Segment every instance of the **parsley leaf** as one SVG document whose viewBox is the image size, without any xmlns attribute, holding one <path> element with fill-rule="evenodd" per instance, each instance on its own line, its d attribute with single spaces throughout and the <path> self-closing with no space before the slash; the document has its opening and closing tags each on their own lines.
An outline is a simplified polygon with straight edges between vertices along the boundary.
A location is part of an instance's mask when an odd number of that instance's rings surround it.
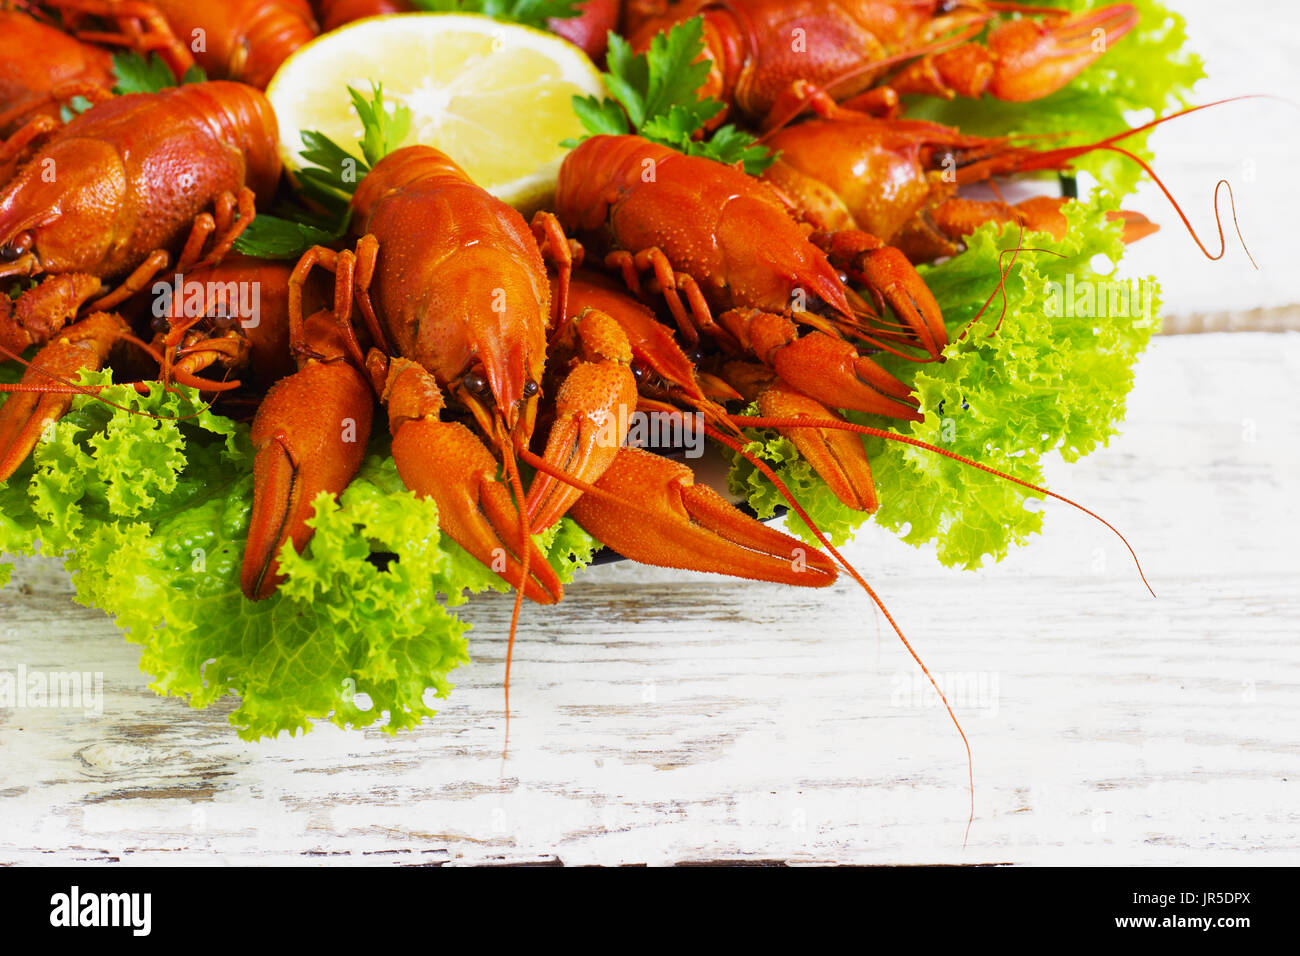
<svg viewBox="0 0 1300 956">
<path fill-rule="evenodd" d="M 62 105 L 60 109 L 60 119 L 65 124 L 71 121 L 72 119 L 88 110 L 93 104 L 90 100 L 85 97 L 80 95 L 76 95 L 71 98 L 66 105 Z"/>
<path fill-rule="evenodd" d="M 153 53 L 148 59 L 134 51 L 114 53 L 112 57 L 115 79 L 114 92 L 120 95 L 132 93 L 151 93 L 180 85 L 206 81 L 207 77 L 203 70 L 196 65 L 190 68 L 178 84 L 172 71 L 157 53 Z"/>
<path fill-rule="evenodd" d="M 545 28 L 548 20 L 573 18 L 579 14 L 578 0 L 412 0 L 416 9 L 428 12 L 480 13 L 501 21 L 517 23 L 538 28 Z"/>
<path fill-rule="evenodd" d="M 573 96 L 573 107 L 575 112 L 591 135 L 622 135 L 632 132 L 626 113 L 618 102 L 608 99 L 598 100 L 592 96 L 583 97 Z M 561 144 L 570 147 L 577 145 L 579 140 L 568 139 Z"/>
<path fill-rule="evenodd" d="M 652 116 L 638 127 L 643 136 L 685 150 L 684 144 L 690 142 L 693 133 L 722 109 L 721 102 L 712 99 L 688 105 L 674 104 L 665 112 Z"/>
<path fill-rule="evenodd" d="M 646 55 L 645 85 L 643 89 L 645 117 L 652 117 L 668 111 L 674 106 L 686 108 L 699 106 L 696 92 L 709 76 L 709 61 L 699 59 L 704 50 L 702 17 L 697 17 L 668 32 L 656 34 Z M 630 66 L 634 57 L 629 46 L 622 42 L 619 61 Z M 638 68 L 637 75 L 643 75 Z"/>
<path fill-rule="evenodd" d="M 335 226 L 323 228 L 292 219 L 266 214 L 258 214 L 236 241 L 235 248 L 242 253 L 264 259 L 295 259 L 308 249 L 317 245 L 326 245 L 341 238 L 346 233 L 347 217 L 339 221 Z"/>
<path fill-rule="evenodd" d="M 390 112 L 384 104 L 382 84 L 372 84 L 372 98 L 368 100 L 354 88 L 348 86 L 348 91 L 356 111 L 363 125 L 363 135 L 360 146 L 367 162 L 372 166 L 389 153 L 399 148 L 410 132 L 411 112 L 406 106 L 397 105 Z M 321 140 L 328 140 L 317 134 Z"/>
<path fill-rule="evenodd" d="M 696 134 L 723 109 L 723 104 L 714 98 L 700 99 L 697 91 L 707 78 L 710 64 L 700 58 L 704 50 L 702 17 L 694 17 L 655 37 L 646 54 L 635 54 L 626 39 L 610 33 L 607 59 L 608 71 L 602 75 L 611 99 L 573 96 L 573 108 L 589 135 L 634 133 L 690 155 L 708 158 L 730 165 L 740 163 L 749 175 L 759 175 L 776 157 L 749 134 L 729 124 L 721 127 L 708 138 L 696 138 Z M 565 147 L 576 146 L 580 139 L 563 141 Z"/>
<path fill-rule="evenodd" d="M 301 132 L 304 148 L 299 152 L 307 164 L 296 173 L 299 194 L 325 211 L 322 216 L 303 207 L 283 207 L 281 216 L 259 214 L 234 244 L 239 252 L 264 258 L 294 258 L 313 246 L 332 242 L 345 235 L 349 216 L 349 201 L 359 182 L 380 159 L 401 146 L 410 131 L 411 113 L 405 106 L 385 104 L 382 84 L 372 84 L 370 99 L 351 86 L 347 89 L 364 129 L 358 146 L 365 159 L 356 156 L 320 132 L 307 130 Z"/>
<path fill-rule="evenodd" d="M 775 158 L 767 148 L 757 143 L 752 136 L 729 123 L 717 129 L 707 144 L 711 158 L 730 165 L 741 163 L 750 175 L 756 175 L 768 167 Z M 700 144 L 692 140 L 691 149 L 699 148 Z"/>
</svg>

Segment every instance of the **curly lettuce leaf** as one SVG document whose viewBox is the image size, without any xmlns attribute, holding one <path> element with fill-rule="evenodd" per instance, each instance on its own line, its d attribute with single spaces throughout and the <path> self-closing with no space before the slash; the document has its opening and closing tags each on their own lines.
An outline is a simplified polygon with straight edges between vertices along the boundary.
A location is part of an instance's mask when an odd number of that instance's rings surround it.
<svg viewBox="0 0 1300 956">
<path fill-rule="evenodd" d="M 246 740 L 308 730 L 320 719 L 346 727 L 364 727 L 384 719 L 388 732 L 415 726 L 435 713 L 433 704 L 453 687 L 447 675 L 468 660 L 465 621 L 452 611 L 472 592 L 506 585 L 439 532 L 436 506 L 404 489 L 383 438 L 375 441 L 360 472 L 338 501 L 325 494 L 316 501 L 315 537 L 301 556 L 288 544 L 281 556 L 287 579 L 274 597 L 249 603 L 239 590 L 239 571 L 252 501 L 252 458 L 247 427 L 211 413 L 188 389 L 154 390 L 143 396 L 124 386 L 111 386 L 97 399 L 81 396 L 0 492 L 0 552 L 62 556 L 72 572 L 79 602 L 104 609 L 142 650 L 140 664 L 159 693 L 184 697 L 197 708 L 230 694 L 241 699 L 229 720 Z M 566 581 L 590 559 L 595 542 L 567 519 L 540 541 Z M 109 385 L 109 373 L 86 375 L 87 384 Z"/>
<path fill-rule="evenodd" d="M 1115 134 L 1133 125 L 1129 114 L 1141 113 L 1144 121 L 1188 105 L 1194 84 L 1205 75 L 1201 58 L 1186 47 L 1185 19 L 1157 0 L 1132 0 L 1140 18 L 1137 26 L 1061 90 L 1041 99 L 1019 103 L 1004 102 L 988 97 L 947 101 L 932 97 L 908 97 L 907 115 L 960 127 L 964 133 L 987 136 L 1048 134 L 1054 137 L 1044 147 L 1084 144 Z M 1143 172 L 1134 163 L 1112 152 L 1096 152 L 1073 160 L 1073 165 L 1094 175 L 1108 190 L 1122 196 L 1132 192 Z M 1148 160 L 1153 157 L 1147 145 L 1150 130 L 1120 144 Z M 1094 0 L 1062 0 L 1051 5 L 1076 12 L 1101 6 Z"/>
<path fill-rule="evenodd" d="M 921 365 L 887 357 L 876 357 L 916 391 L 924 418 L 921 422 L 885 426 L 889 431 L 914 437 L 1041 486 L 1041 458 L 1052 452 L 1071 462 L 1107 443 L 1123 418 L 1135 362 L 1158 325 L 1159 291 L 1153 279 L 1142 280 L 1126 310 L 1137 315 L 1086 316 L 1085 290 L 1110 294 L 1120 277 L 1095 269 L 1119 262 L 1123 250 L 1119 226 L 1105 218 L 1118 202 L 1100 193 L 1089 203 L 1068 203 L 1069 235 L 1059 242 L 1044 234 L 1025 234 L 1023 248 L 1049 248 L 1059 255 L 1025 251 L 1013 258 L 1002 251 L 1017 248 L 1018 229 L 986 224 L 967 239 L 968 250 L 939 265 L 920 269 L 943 309 L 951 340 L 943 362 Z M 1025 506 L 1039 494 L 925 450 L 872 437 L 865 441 L 881 503 L 874 519 L 915 546 L 936 541 L 938 559 L 947 566 L 979 567 L 988 555 L 997 560 L 1041 528 L 1042 514 Z M 841 504 L 785 438 L 763 430 L 748 450 L 761 452 L 818 526 L 838 544 L 869 518 Z M 744 495 L 759 516 L 768 517 L 785 501 L 751 464 L 736 457 L 730 479 L 733 492 Z M 998 282 L 1001 265 L 1007 272 L 1005 313 L 999 296 L 975 319 Z M 794 515 L 788 519 L 794 532 L 813 542 L 811 531 Z M 850 414 L 859 423 L 881 427 L 882 420 Z"/>
</svg>

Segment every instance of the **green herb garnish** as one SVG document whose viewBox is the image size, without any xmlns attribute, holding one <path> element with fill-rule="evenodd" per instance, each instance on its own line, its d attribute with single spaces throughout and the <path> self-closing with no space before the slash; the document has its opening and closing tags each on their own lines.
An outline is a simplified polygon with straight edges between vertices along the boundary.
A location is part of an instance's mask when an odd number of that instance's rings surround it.
<svg viewBox="0 0 1300 956">
<path fill-rule="evenodd" d="M 413 5 L 419 10 L 427 12 L 462 13 L 480 13 L 504 22 L 511 22 L 538 28 L 545 28 L 549 19 L 567 19 L 579 15 L 578 0 L 413 0 Z"/>
<path fill-rule="evenodd" d="M 307 130 L 300 134 L 305 148 L 299 153 L 308 164 L 296 173 L 301 196 L 325 209 L 325 214 L 314 213 L 304 207 L 282 207 L 280 215 L 259 214 L 235 243 L 235 248 L 243 253 L 264 258 L 295 258 L 313 246 L 332 242 L 345 235 L 349 216 L 348 203 L 359 182 L 379 160 L 402 145 L 410 132 L 411 114 L 405 106 L 388 104 L 384 100 L 382 84 L 372 84 L 370 99 L 350 86 L 348 91 L 364 130 L 357 146 L 362 155 L 358 157 L 320 132 Z"/>
<path fill-rule="evenodd" d="M 1123 278 L 1094 272 L 1092 262 L 1103 256 L 1116 263 L 1124 253 L 1118 225 L 1105 217 L 1119 202 L 1099 191 L 1089 202 L 1066 205 L 1070 228 L 1064 241 L 1031 232 L 1019 237 L 1016 225 L 984 224 L 965 240 L 967 249 L 937 266 L 920 266 L 920 274 L 942 307 L 951 340 L 943 363 L 916 364 L 887 356 L 875 356 L 918 393 L 925 421 L 893 425 L 892 431 L 937 445 L 1041 486 L 1045 481 L 1041 465 L 1050 456 L 1073 462 L 1107 443 L 1122 422 L 1136 362 L 1159 325 L 1159 288 L 1151 278 L 1142 279 L 1122 314 L 1103 315 L 1053 307 L 1052 289 L 1089 287 L 1104 290 Z M 970 569 L 1000 558 L 1041 528 L 1044 512 L 1025 508 L 1026 499 L 1042 497 L 1017 485 L 918 448 L 870 437 L 865 442 L 881 504 L 873 519 L 915 546 L 934 542 L 939 562 Z M 844 507 L 786 439 L 764 430 L 752 448 L 769 461 L 824 533 L 840 544 L 872 516 Z M 730 476 L 732 490 L 744 496 L 761 517 L 785 503 L 768 480 L 748 463 L 737 457 Z M 996 296 L 970 328 L 1005 269 L 1006 304 Z M 789 528 L 811 541 L 811 535 L 797 518 L 790 517 Z M 1011 257 L 1019 241 L 1026 248 L 1051 248 L 1055 254 L 1023 251 Z M 881 420 L 849 413 L 848 418 L 879 427 Z"/>
<path fill-rule="evenodd" d="M 206 81 L 207 77 L 202 68 L 196 65 L 189 68 L 178 84 L 172 71 L 157 53 L 153 53 L 148 59 L 134 51 L 114 53 L 112 58 L 116 82 L 113 91 L 119 95 L 134 93 L 152 93 L 176 86 Z"/>
<path fill-rule="evenodd" d="M 697 92 L 709 74 L 709 63 L 700 59 L 704 51 L 702 17 L 694 17 L 655 37 L 646 54 L 634 54 L 628 42 L 614 33 L 609 34 L 608 71 L 602 75 L 612 100 L 589 96 L 573 98 L 574 109 L 590 135 L 635 133 L 689 155 L 705 157 L 730 165 L 740 163 L 749 175 L 761 174 L 777 158 L 766 147 L 759 145 L 754 137 L 730 124 L 720 127 L 708 138 L 694 138 L 704 125 L 724 108 L 721 102 L 713 98 L 700 99 Z M 565 140 L 563 145 L 573 147 L 581 140 Z"/>
</svg>

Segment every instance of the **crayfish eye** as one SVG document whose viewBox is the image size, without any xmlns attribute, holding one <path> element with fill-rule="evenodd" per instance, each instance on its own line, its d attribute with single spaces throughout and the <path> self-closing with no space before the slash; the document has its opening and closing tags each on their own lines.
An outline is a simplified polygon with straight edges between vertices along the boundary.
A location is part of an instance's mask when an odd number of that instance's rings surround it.
<svg viewBox="0 0 1300 956">
<path fill-rule="evenodd" d="M 212 328 L 218 331 L 226 331 L 232 328 L 236 325 L 237 319 L 232 315 L 227 314 L 223 309 L 209 318 L 209 322 Z"/>
<path fill-rule="evenodd" d="M 464 376 L 463 381 L 464 386 L 473 394 L 481 397 L 487 393 L 489 389 L 488 381 L 484 375 L 476 371 L 471 371 Z"/>
<path fill-rule="evenodd" d="M 539 393 L 539 384 L 533 381 L 527 381 L 523 388 L 523 393 L 526 398 L 531 398 Z"/>
<path fill-rule="evenodd" d="M 12 261 L 16 260 L 30 251 L 32 244 L 32 235 L 25 232 L 18 235 L 0 247 L 0 259 L 7 261 Z"/>
</svg>

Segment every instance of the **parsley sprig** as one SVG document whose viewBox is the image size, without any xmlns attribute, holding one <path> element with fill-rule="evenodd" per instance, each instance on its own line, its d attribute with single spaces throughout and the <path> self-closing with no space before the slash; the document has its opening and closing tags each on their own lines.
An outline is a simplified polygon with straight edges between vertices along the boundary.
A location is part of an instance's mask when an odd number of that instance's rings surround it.
<svg viewBox="0 0 1300 956">
<path fill-rule="evenodd" d="M 362 154 L 359 158 L 320 132 L 307 130 L 300 133 L 305 148 L 299 153 L 308 164 L 297 173 L 301 192 L 307 198 L 340 215 L 346 207 L 360 180 L 378 161 L 401 146 L 408 136 L 411 128 L 411 112 L 405 105 L 385 103 L 382 84 L 372 83 L 370 99 L 354 88 L 347 87 L 353 106 L 362 125 L 362 135 L 357 144 Z"/>
<path fill-rule="evenodd" d="M 625 39 L 611 32 L 604 83 L 613 99 L 573 96 L 574 109 L 590 135 L 635 133 L 693 156 L 703 156 L 729 165 L 742 164 L 747 174 L 759 175 L 777 158 L 749 134 L 728 123 L 720 127 L 708 138 L 695 138 L 695 134 L 724 108 L 721 102 L 713 98 L 700 99 L 697 92 L 709 74 L 709 62 L 700 58 L 704 50 L 702 17 L 694 17 L 655 37 L 647 53 L 635 54 Z M 575 146 L 581 140 L 565 140 L 564 146 Z"/>
<path fill-rule="evenodd" d="M 178 85 L 172 71 L 157 53 L 153 53 L 148 59 L 133 50 L 113 54 L 112 58 L 116 82 L 113 91 L 120 95 L 132 93 L 151 93 L 180 85 L 206 81 L 207 77 L 203 69 L 196 65 L 189 67 Z"/>
<path fill-rule="evenodd" d="M 235 243 L 235 248 L 240 252 L 264 258 L 294 258 L 312 246 L 335 241 L 346 232 L 350 218 L 349 203 L 357 185 L 378 161 L 401 146 L 410 132 L 411 113 L 404 105 L 385 103 L 382 84 L 372 84 L 370 98 L 350 86 L 348 92 L 364 129 L 358 144 L 362 156 L 358 157 L 318 131 L 307 130 L 300 132 L 304 147 L 300 153 L 307 165 L 296 173 L 300 195 L 324 212 L 316 212 L 298 205 L 276 207 L 280 215 L 259 214 Z"/>
<path fill-rule="evenodd" d="M 414 5 L 417 9 L 429 12 L 480 13 L 501 21 L 518 23 L 537 28 L 545 28 L 549 19 L 567 19 L 578 15 L 578 0 L 414 0 Z"/>
<path fill-rule="evenodd" d="M 112 57 L 114 79 L 113 93 L 117 95 L 136 93 L 152 93 L 181 85 L 206 81 L 207 77 L 202 68 L 195 65 L 188 70 L 178 84 L 171 70 L 156 52 L 147 58 L 135 51 L 115 52 Z M 94 104 L 88 99 L 79 95 L 72 98 L 61 110 L 61 118 L 65 123 L 89 109 Z"/>
</svg>

